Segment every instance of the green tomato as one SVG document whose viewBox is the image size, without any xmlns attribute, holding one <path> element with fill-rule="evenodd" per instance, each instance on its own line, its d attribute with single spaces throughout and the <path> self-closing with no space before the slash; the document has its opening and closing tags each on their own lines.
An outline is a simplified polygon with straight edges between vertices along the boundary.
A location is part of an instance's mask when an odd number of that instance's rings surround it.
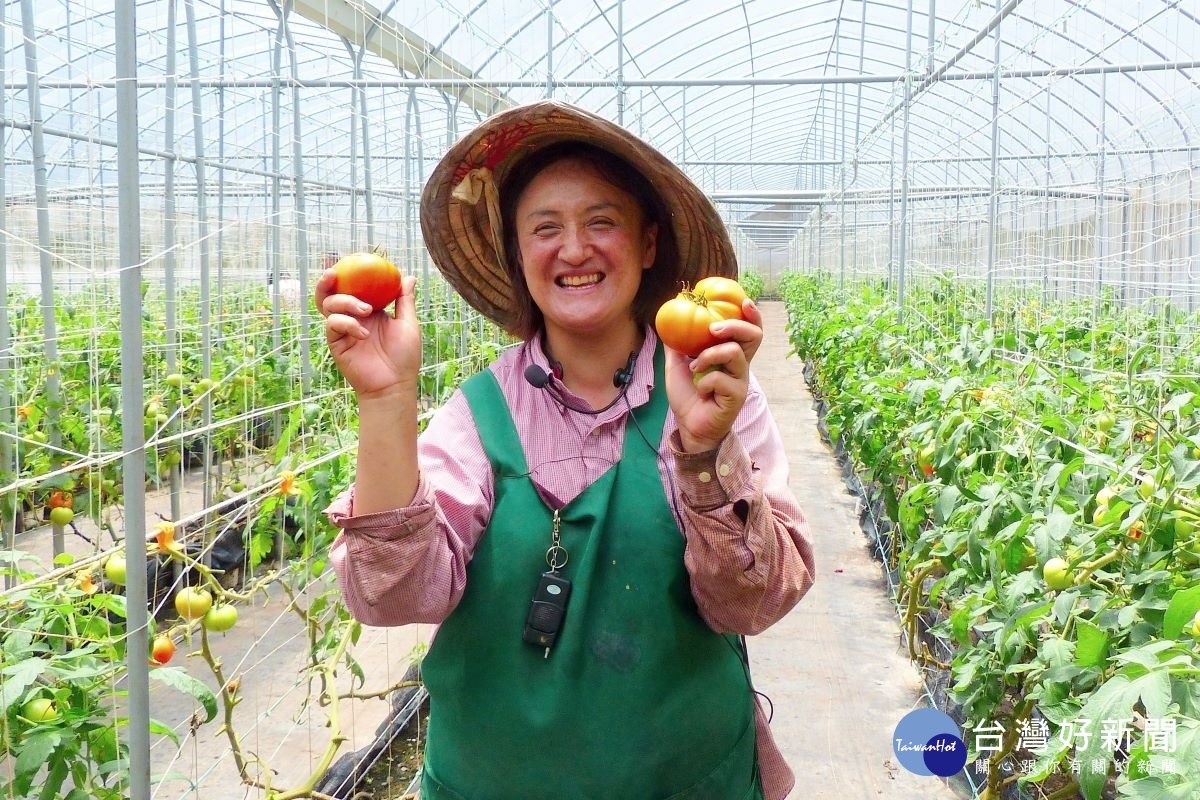
<svg viewBox="0 0 1200 800">
<path fill-rule="evenodd" d="M 1071 587 L 1074 583 L 1069 564 L 1064 558 L 1054 557 L 1047 561 L 1043 567 L 1043 576 L 1049 588 L 1056 591 L 1060 591 Z"/>
<path fill-rule="evenodd" d="M 164 377 L 164 383 L 171 387 L 178 389 L 181 388 L 184 382 L 184 376 L 180 373 L 170 373 Z"/>
<path fill-rule="evenodd" d="M 1154 494 L 1157 488 L 1157 484 L 1152 477 L 1148 477 L 1137 485 L 1137 494 L 1144 500 L 1150 499 Z"/>
<path fill-rule="evenodd" d="M 1200 638 L 1200 611 L 1198 611 L 1194 617 L 1188 630 L 1194 638 Z"/>
<path fill-rule="evenodd" d="M 214 632 L 225 632 L 234 627 L 238 620 L 238 612 L 236 607 L 230 604 L 215 605 L 204 615 L 202 624 L 208 630 Z"/>
<path fill-rule="evenodd" d="M 1177 539 L 1185 539 L 1190 537 L 1195 534 L 1197 530 L 1197 526 L 1196 522 L 1188 518 L 1180 516 L 1175 518 L 1173 527 L 1175 535 Z"/>
<path fill-rule="evenodd" d="M 74 513 L 72 509 L 60 506 L 50 510 L 50 520 L 52 524 L 61 527 L 71 523 L 74 517 Z"/>
<path fill-rule="evenodd" d="M 1096 425 L 1099 430 L 1106 433 L 1112 429 L 1116 423 L 1116 416 L 1110 412 L 1100 412 L 1096 418 Z"/>
<path fill-rule="evenodd" d="M 201 378 L 196 382 L 195 387 L 196 393 L 201 394 L 207 393 L 209 391 L 214 387 L 215 383 L 211 378 Z"/>
<path fill-rule="evenodd" d="M 44 697 L 37 697 L 26 702 L 21 708 L 21 716 L 35 724 L 51 722 L 57 719 L 59 715 L 56 703 L 52 699 Z"/>
<path fill-rule="evenodd" d="M 104 566 L 105 577 L 114 584 L 121 586 L 126 585 L 127 573 L 127 567 L 125 557 L 118 555 L 113 555 L 107 559 Z"/>
</svg>

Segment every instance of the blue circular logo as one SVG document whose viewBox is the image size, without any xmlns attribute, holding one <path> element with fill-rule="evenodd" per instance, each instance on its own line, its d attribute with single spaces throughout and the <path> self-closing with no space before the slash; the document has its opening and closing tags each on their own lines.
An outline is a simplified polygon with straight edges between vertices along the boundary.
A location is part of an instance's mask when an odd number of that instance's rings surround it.
<svg viewBox="0 0 1200 800">
<path fill-rule="evenodd" d="M 901 765 L 910 772 L 918 775 L 948 777 L 960 771 L 966 765 L 967 751 L 957 724 L 948 714 L 933 708 L 922 708 L 911 711 L 904 716 L 896 727 L 893 739 L 894 752 Z"/>
</svg>

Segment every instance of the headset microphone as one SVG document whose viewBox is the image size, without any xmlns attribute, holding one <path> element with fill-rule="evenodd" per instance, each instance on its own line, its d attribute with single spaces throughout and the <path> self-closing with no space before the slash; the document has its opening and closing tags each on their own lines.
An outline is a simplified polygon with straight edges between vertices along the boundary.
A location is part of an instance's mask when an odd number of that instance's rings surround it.
<svg viewBox="0 0 1200 800">
<path fill-rule="evenodd" d="M 633 380 L 634 368 L 637 357 L 637 352 L 631 352 L 629 358 L 625 367 L 617 370 L 614 374 L 613 385 L 619 388 L 627 385 Z"/>
<path fill-rule="evenodd" d="M 547 390 L 554 401 L 566 409 L 588 415 L 597 415 L 610 409 L 624 396 L 633 378 L 633 369 L 636 362 L 637 354 L 631 352 L 627 365 L 614 373 L 613 385 L 621 389 L 616 398 L 603 408 L 597 409 L 582 408 L 572 404 L 562 397 L 561 392 L 552 382 L 553 376 L 537 364 L 531 364 L 526 367 L 523 374 L 526 381 L 535 388 Z"/>
</svg>

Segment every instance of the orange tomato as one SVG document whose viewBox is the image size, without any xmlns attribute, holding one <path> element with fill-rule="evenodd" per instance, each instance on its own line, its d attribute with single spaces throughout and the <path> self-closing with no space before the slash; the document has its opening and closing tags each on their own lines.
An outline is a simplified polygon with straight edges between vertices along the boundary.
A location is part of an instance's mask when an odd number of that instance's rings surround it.
<svg viewBox="0 0 1200 800">
<path fill-rule="evenodd" d="M 659 336 L 665 346 L 686 355 L 693 356 L 721 341 L 710 333 L 709 325 L 724 319 L 705 303 L 699 303 L 686 291 L 669 300 L 661 306 L 656 315 L 655 326 Z"/>
<path fill-rule="evenodd" d="M 700 280 L 692 290 L 693 294 L 704 298 L 708 305 L 724 319 L 743 319 L 742 305 L 747 296 L 744 290 L 737 281 L 729 278 L 714 276 L 710 276 Z"/>
<path fill-rule="evenodd" d="M 383 256 L 373 252 L 356 252 L 343 257 L 333 265 L 336 276 L 335 292 L 352 295 L 371 306 L 374 311 L 381 311 L 401 294 L 401 275 L 399 269 Z"/>
<path fill-rule="evenodd" d="M 745 292 L 735 280 L 719 277 L 711 277 L 700 280 L 693 289 L 685 289 L 662 305 L 656 315 L 655 326 L 660 338 L 666 346 L 678 352 L 691 356 L 698 355 L 701 351 L 723 341 L 710 333 L 709 327 L 712 323 L 728 319 L 742 319 L 741 305 L 746 297 Z"/>
</svg>

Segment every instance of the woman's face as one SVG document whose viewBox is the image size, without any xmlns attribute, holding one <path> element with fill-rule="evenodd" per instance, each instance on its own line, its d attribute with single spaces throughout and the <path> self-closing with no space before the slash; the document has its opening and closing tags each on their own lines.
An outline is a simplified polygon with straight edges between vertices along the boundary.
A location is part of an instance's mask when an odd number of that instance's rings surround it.
<svg viewBox="0 0 1200 800">
<path fill-rule="evenodd" d="M 533 300 L 542 312 L 548 334 L 593 335 L 633 319 L 632 306 L 644 271 L 655 262 L 656 225 L 646 226 L 639 205 L 633 197 L 605 180 L 590 163 L 569 158 L 548 166 L 529 183 L 518 202 L 514 219 L 521 267 Z"/>
</svg>

